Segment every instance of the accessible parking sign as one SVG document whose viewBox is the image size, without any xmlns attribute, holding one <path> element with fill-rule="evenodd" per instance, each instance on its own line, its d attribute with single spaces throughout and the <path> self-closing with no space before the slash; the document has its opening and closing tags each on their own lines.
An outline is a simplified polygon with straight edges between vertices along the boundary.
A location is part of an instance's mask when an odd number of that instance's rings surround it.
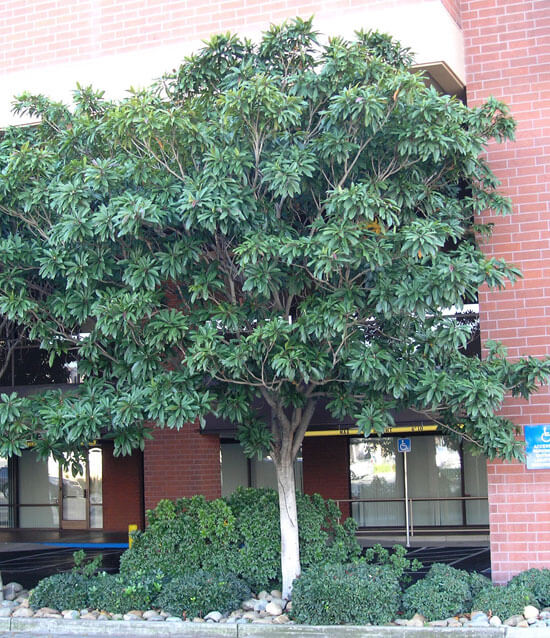
<svg viewBox="0 0 550 638">
<path fill-rule="evenodd" d="M 550 469 L 550 424 L 543 424 L 539 425 L 532 425 L 524 426 L 525 433 L 526 453 L 526 466 L 528 470 L 541 469 Z"/>
</svg>

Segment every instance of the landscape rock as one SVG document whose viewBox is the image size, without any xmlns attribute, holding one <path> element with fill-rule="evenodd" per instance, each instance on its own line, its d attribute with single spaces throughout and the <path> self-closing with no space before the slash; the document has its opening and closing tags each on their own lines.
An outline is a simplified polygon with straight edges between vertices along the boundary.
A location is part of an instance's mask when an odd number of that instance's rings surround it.
<svg viewBox="0 0 550 638">
<path fill-rule="evenodd" d="M 289 622 L 291 622 L 290 621 L 289 617 L 285 614 L 281 614 L 273 619 L 273 623 L 278 624 L 285 624 Z"/>
<path fill-rule="evenodd" d="M 273 599 L 282 599 L 282 594 L 280 590 L 272 590 L 270 593 Z"/>
<path fill-rule="evenodd" d="M 526 620 L 538 618 L 539 614 L 539 609 L 531 605 L 527 605 L 529 606 L 525 606 L 523 611 L 523 615 Z"/>
<path fill-rule="evenodd" d="M 422 627 L 425 625 L 426 621 L 425 617 L 421 614 L 417 613 L 408 621 L 408 626 L 415 627 Z"/>
<path fill-rule="evenodd" d="M 434 627 L 446 627 L 448 623 L 447 624 L 447 620 L 436 620 L 428 623 L 429 626 Z"/>
<path fill-rule="evenodd" d="M 267 600 L 269 596 L 268 592 L 264 590 L 263 590 L 257 595 L 258 599 L 263 600 Z"/>
<path fill-rule="evenodd" d="M 205 621 L 211 620 L 214 622 L 219 623 L 223 616 L 219 611 L 213 611 L 208 613 L 205 617 Z"/>
<path fill-rule="evenodd" d="M 165 620 L 167 622 L 183 622 L 183 619 L 179 617 L 173 616 L 167 616 Z"/>
<path fill-rule="evenodd" d="M 492 616 L 489 621 L 489 623 L 492 627 L 493 626 L 497 627 L 502 625 L 502 620 L 497 616 Z"/>
<path fill-rule="evenodd" d="M 206 620 L 200 617 L 194 617 L 192 620 L 192 622 L 197 623 L 204 623 L 205 621 Z"/>
<path fill-rule="evenodd" d="M 84 620 L 96 620 L 99 615 L 99 613 L 95 611 L 87 611 L 87 612 L 83 614 L 81 612 L 80 618 Z"/>
<path fill-rule="evenodd" d="M 123 615 L 123 620 L 132 622 L 137 621 L 141 621 L 143 620 L 141 615 L 138 615 L 132 612 L 130 612 Z"/>
<path fill-rule="evenodd" d="M 269 615 L 274 616 L 278 616 L 282 614 L 283 610 L 281 605 L 273 601 L 268 603 L 265 609 L 265 610 Z"/>
<path fill-rule="evenodd" d="M 255 606 L 258 602 L 257 599 L 252 598 L 252 599 L 245 600 L 241 605 L 241 608 L 246 611 L 253 611 Z"/>
<path fill-rule="evenodd" d="M 11 608 L 9 607 L 0 607 L 0 618 L 10 617 L 12 612 Z"/>
<path fill-rule="evenodd" d="M 524 619 L 522 615 L 514 615 L 505 620 L 503 624 L 507 626 L 515 627 L 517 626 L 519 622 L 523 621 Z"/>
<path fill-rule="evenodd" d="M 21 606 L 12 613 L 13 617 L 29 618 L 34 616 L 34 612 L 29 607 L 25 607 Z"/>
<path fill-rule="evenodd" d="M 70 620 L 74 620 L 80 618 L 80 613 L 76 610 L 64 610 L 61 612 L 63 617 Z"/>
</svg>

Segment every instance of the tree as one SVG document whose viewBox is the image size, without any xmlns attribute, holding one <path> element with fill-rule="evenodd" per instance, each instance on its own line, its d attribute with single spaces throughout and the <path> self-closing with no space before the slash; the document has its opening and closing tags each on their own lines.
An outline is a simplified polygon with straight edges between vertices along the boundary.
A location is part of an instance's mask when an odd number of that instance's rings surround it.
<svg viewBox="0 0 550 638">
<path fill-rule="evenodd" d="M 293 463 L 318 402 L 324 402 L 334 417 L 353 416 L 364 435 L 384 433 L 394 411 L 408 406 L 455 436 L 463 437 L 492 457 L 519 458 L 516 426 L 495 414 L 508 391 L 527 397 L 550 373 L 549 363 L 534 359 L 509 362 L 499 344 L 489 344 L 485 360 L 465 354 L 476 325 L 448 312 L 476 299 L 479 286 L 499 287 L 520 275 L 513 266 L 484 256 L 477 243 L 491 228 L 475 223 L 476 214 L 488 208 L 504 214 L 511 211 L 481 153 L 489 140 L 511 139 L 515 126 L 505 106 L 494 100 L 473 109 L 426 86 L 422 78 L 409 72 L 412 57 L 386 35 L 359 32 L 352 43 L 337 37 L 320 46 L 309 20 L 271 28 L 257 44 L 229 35 L 215 36 L 203 50 L 149 88 L 115 104 L 90 88 L 78 88 L 71 108 L 40 96 L 22 95 L 15 110 L 40 118 L 39 126 L 6 129 L 0 144 L 1 242 L 0 313 L 23 327 L 54 357 L 73 351 L 84 382 L 71 393 L 48 392 L 36 397 L 3 396 L 0 405 L 0 454 L 17 454 L 33 439 L 40 454 L 63 457 L 102 435 L 113 437 L 116 453 L 128 453 L 150 437 L 150 422 L 176 429 L 211 412 L 235 422 L 246 454 L 270 453 L 276 466 L 281 516 L 283 589 L 287 597 L 300 570 Z M 267 421 L 253 407 L 259 398 L 270 408 Z"/>
</svg>

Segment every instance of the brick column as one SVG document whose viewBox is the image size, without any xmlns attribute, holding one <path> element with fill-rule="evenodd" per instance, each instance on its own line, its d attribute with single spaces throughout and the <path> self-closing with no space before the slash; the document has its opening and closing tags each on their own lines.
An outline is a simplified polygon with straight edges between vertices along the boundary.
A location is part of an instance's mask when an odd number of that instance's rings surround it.
<svg viewBox="0 0 550 638">
<path fill-rule="evenodd" d="M 473 107 L 491 95 L 508 103 L 518 123 L 517 142 L 491 146 L 487 152 L 490 165 L 502 183 L 502 192 L 513 200 L 514 215 L 506 218 L 493 217 L 488 211 L 482 221 L 495 223 L 495 233 L 486 251 L 489 256 L 502 257 L 520 267 L 525 278 L 503 291 L 480 291 L 481 340 L 494 339 L 504 343 L 511 358 L 528 355 L 539 357 L 550 355 L 550 8 L 547 0 L 516 1 L 496 0 L 463 1 L 460 5 L 465 42 L 468 102 Z M 504 582 L 519 571 L 532 567 L 550 567 L 550 470 L 528 470 L 521 464 L 495 462 L 488 465 L 492 568 L 493 581 Z M 550 423 L 550 392 L 545 388 L 528 402 L 509 398 L 502 413 L 520 425 Z"/>
<path fill-rule="evenodd" d="M 303 485 L 304 493 L 309 494 L 318 493 L 326 499 L 350 499 L 349 476 L 349 445 L 348 438 L 344 436 L 334 436 L 332 437 L 306 437 L 302 445 L 303 467 Z M 342 504 L 340 508 L 344 517 L 348 517 L 350 513 L 350 508 L 348 504 Z"/>
<path fill-rule="evenodd" d="M 113 445 L 108 443 L 102 443 L 103 485 L 103 530 L 108 531 L 127 531 L 129 524 L 136 524 L 142 529 L 144 524 L 143 501 L 143 455 L 138 450 L 129 456 L 113 457 Z"/>
<path fill-rule="evenodd" d="M 153 509 L 162 498 L 174 499 L 202 494 L 208 499 L 214 499 L 221 496 L 220 444 L 218 436 L 204 435 L 199 432 L 199 425 L 187 424 L 180 430 L 154 429 L 154 438 L 146 443 L 144 454 L 144 493 L 145 509 Z"/>
</svg>

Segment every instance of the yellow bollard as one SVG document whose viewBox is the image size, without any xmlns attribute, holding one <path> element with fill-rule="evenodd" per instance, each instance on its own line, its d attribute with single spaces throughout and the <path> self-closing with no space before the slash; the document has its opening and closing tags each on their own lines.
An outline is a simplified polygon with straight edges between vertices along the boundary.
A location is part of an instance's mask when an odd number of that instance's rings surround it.
<svg viewBox="0 0 550 638">
<path fill-rule="evenodd" d="M 131 550 L 133 539 L 132 534 L 138 530 L 138 526 L 135 524 L 129 524 L 128 527 L 128 545 Z"/>
</svg>

